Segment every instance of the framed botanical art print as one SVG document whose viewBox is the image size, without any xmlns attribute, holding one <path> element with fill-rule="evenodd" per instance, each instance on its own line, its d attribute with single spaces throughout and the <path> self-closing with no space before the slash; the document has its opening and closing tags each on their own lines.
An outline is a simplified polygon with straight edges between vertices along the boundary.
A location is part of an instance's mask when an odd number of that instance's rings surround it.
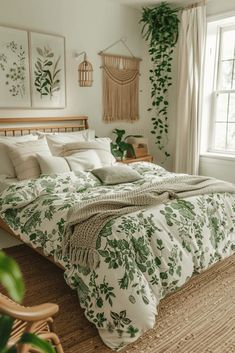
<svg viewBox="0 0 235 353">
<path fill-rule="evenodd" d="M 0 108 L 28 108 L 31 106 L 30 91 L 29 64 L 28 31 L 0 26 Z"/>
<path fill-rule="evenodd" d="M 66 104 L 65 83 L 65 41 L 64 37 L 40 33 L 34 32 L 29 32 L 30 40 L 30 58 L 31 80 L 31 85 L 32 107 L 35 108 L 64 108 Z"/>
</svg>

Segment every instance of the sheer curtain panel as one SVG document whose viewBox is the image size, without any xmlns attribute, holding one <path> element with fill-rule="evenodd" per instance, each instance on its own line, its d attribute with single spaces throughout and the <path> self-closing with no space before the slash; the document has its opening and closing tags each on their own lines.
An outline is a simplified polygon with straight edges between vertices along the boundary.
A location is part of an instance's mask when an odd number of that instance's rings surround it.
<svg viewBox="0 0 235 353">
<path fill-rule="evenodd" d="M 179 37 L 179 53 L 178 76 L 177 116 L 176 143 L 175 171 L 181 173 L 198 174 L 199 158 L 199 138 L 200 108 L 202 80 L 203 70 L 204 52 L 206 33 L 206 5 L 195 6 L 195 7 L 184 9 L 182 13 Z"/>
</svg>

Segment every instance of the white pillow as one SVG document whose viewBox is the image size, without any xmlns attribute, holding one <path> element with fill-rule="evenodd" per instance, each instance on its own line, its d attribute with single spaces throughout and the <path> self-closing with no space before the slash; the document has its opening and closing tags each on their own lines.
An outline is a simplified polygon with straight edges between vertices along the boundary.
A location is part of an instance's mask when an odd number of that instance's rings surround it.
<svg viewBox="0 0 235 353">
<path fill-rule="evenodd" d="M 5 136 L 0 136 L 0 175 L 3 175 L 9 178 L 13 178 L 17 176 L 16 175 L 14 167 L 10 158 L 9 158 L 6 145 L 15 143 L 16 142 L 23 142 L 27 141 L 38 140 L 38 137 L 33 135 L 26 135 L 22 136 L 9 136 L 3 137 Z"/>
<path fill-rule="evenodd" d="M 52 156 L 47 154 L 42 154 L 37 153 L 36 155 L 38 163 L 39 163 L 42 175 L 43 174 L 49 174 L 47 175 L 53 174 L 57 174 L 70 172 L 70 168 L 65 158 L 61 157 Z"/>
<path fill-rule="evenodd" d="M 46 153 L 51 155 L 49 148 L 45 139 L 40 140 L 23 142 L 18 142 L 13 145 L 8 145 L 7 147 L 9 156 L 14 166 L 16 173 L 17 178 L 20 180 L 36 178 L 40 175 L 40 167 L 36 157 L 36 153 Z"/>
<path fill-rule="evenodd" d="M 73 143 L 68 143 L 63 145 L 61 155 L 64 156 L 70 156 L 79 153 L 82 151 L 92 152 L 91 151 L 95 152 L 98 157 L 100 161 L 101 166 L 108 166 L 112 165 L 116 163 L 116 159 L 114 157 L 111 152 L 111 147 L 110 142 L 112 141 L 108 138 L 96 138 L 96 139 L 89 141 L 84 141 Z"/>
<path fill-rule="evenodd" d="M 87 129 L 89 130 L 85 130 L 74 132 L 61 133 L 51 134 L 46 134 L 46 138 L 50 149 L 53 156 L 60 156 L 62 150 L 61 148 L 63 144 L 81 141 L 87 141 L 95 138 L 95 130 L 91 130 Z"/>
<path fill-rule="evenodd" d="M 98 153 L 94 150 L 83 150 L 75 153 L 70 156 L 66 157 L 65 158 L 70 167 L 71 170 L 75 172 L 76 171 L 90 171 L 96 168 L 102 167 L 102 164 Z M 59 158 L 63 158 L 61 157 L 56 157 Z"/>
</svg>

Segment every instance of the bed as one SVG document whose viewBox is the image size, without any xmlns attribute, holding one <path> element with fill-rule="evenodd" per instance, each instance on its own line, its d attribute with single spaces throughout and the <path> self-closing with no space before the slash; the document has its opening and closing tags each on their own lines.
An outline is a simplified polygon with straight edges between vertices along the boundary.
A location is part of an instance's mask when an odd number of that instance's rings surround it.
<svg viewBox="0 0 235 353">
<path fill-rule="evenodd" d="M 77 175 L 70 173 L 59 175 L 43 175 L 36 179 L 23 182 L 23 186 L 12 185 L 0 195 L 0 211 L 2 216 L 1 227 L 8 231 L 64 269 L 65 278 L 70 287 L 77 290 L 81 306 L 85 309 L 86 318 L 96 326 L 104 343 L 114 350 L 119 350 L 138 339 L 145 331 L 153 327 L 156 321 L 157 305 L 162 298 L 181 287 L 191 276 L 205 270 L 216 262 L 235 253 L 235 194 L 231 192 L 210 193 L 184 198 L 176 198 L 155 206 L 145 207 L 135 212 L 123 215 L 108 222 L 98 235 L 96 248 L 100 261 L 98 266 L 94 268 L 71 263 L 69 257 L 61 251 L 65 228 L 68 217 L 78 204 L 84 201 L 92 204 L 97 197 L 128 192 L 155 182 L 169 181 L 174 182 L 179 176 L 151 163 L 139 162 L 131 165 L 131 169 L 139 173 L 142 177 L 135 182 L 112 185 L 104 185 L 89 172 L 82 172 Z"/>
<path fill-rule="evenodd" d="M 57 132 L 78 131 L 88 129 L 88 116 L 70 116 L 68 117 L 34 117 L 12 118 L 0 118 L 0 136 L 20 136 L 40 131 L 45 133 L 48 132 Z M 16 240 L 20 240 L 20 236 L 14 233 L 11 229 L 0 217 L 0 229 L 2 229 L 4 235 L 8 234 L 15 238 Z M 64 269 L 62 265 L 55 261 L 52 256 L 47 256 L 47 259 L 56 264 L 60 268 Z M 43 250 L 39 248 L 35 248 L 34 250 L 43 256 L 44 256 Z M 32 247 L 29 243 L 28 245 Z"/>
</svg>

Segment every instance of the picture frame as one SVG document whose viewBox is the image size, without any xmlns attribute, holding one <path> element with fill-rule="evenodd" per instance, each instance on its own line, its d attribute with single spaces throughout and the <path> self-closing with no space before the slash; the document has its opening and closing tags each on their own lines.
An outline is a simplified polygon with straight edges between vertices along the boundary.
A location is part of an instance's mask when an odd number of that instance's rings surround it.
<svg viewBox="0 0 235 353">
<path fill-rule="evenodd" d="M 28 32 L 25 30 L 3 26 L 0 26 L 0 108 L 31 108 L 30 80 L 29 63 L 29 55 Z"/>
<path fill-rule="evenodd" d="M 46 109 L 65 108 L 66 104 L 65 57 L 65 38 L 62 36 L 30 31 L 29 33 L 30 67 L 31 89 L 31 94 L 32 108 L 42 109 L 42 108 Z"/>
</svg>

